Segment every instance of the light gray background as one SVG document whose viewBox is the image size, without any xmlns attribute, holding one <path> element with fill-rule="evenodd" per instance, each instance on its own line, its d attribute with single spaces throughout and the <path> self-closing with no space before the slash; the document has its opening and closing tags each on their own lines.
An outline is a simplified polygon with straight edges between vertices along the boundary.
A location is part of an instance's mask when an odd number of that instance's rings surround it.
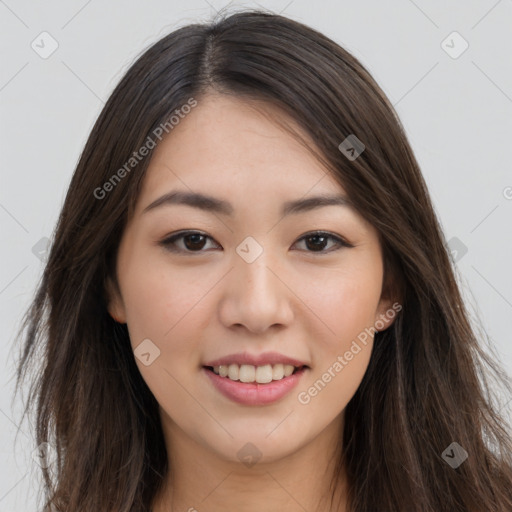
<svg viewBox="0 0 512 512">
<path fill-rule="evenodd" d="M 421 166 L 447 238 L 457 237 L 468 250 L 457 262 L 464 294 L 494 343 L 507 372 L 512 375 L 512 286 L 511 257 L 512 177 L 510 159 L 512 140 L 512 0 L 461 1 L 337 1 L 275 0 L 259 4 L 303 22 L 327 34 L 363 62 L 396 107 Z M 21 315 L 31 298 L 44 263 L 32 250 L 43 237 L 50 237 L 76 162 L 100 109 L 125 70 L 146 47 L 178 26 L 205 19 L 228 2 L 211 0 L 175 1 L 154 0 L 149 2 L 120 0 L 46 1 L 0 0 L 0 45 L 2 58 L 0 70 L 1 158 L 0 220 L 2 240 L 0 275 L 0 310 L 2 361 L 0 405 L 0 512 L 34 511 L 38 471 L 31 458 L 32 442 L 29 426 L 25 423 L 14 446 L 20 405 L 11 406 L 14 350 L 12 346 Z M 469 43 L 469 48 L 455 59 L 441 47 L 444 40 L 455 30 Z M 41 53 L 51 48 L 48 36 L 39 36 L 45 30 L 58 42 L 58 49 L 45 60 L 30 47 L 33 41 Z M 461 41 L 450 37 L 445 44 L 451 46 L 452 54 L 462 48 Z M 258 7 L 254 2 L 231 4 Z"/>
</svg>

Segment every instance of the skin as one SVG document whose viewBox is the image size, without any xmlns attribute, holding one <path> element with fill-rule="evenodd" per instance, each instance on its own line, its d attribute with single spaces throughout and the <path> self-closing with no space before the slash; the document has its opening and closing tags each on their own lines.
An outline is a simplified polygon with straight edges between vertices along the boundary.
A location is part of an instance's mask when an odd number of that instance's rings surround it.
<svg viewBox="0 0 512 512">
<path fill-rule="evenodd" d="M 385 315 L 394 302 L 383 294 L 383 260 L 376 230 L 349 206 L 327 206 L 283 217 L 279 213 L 283 202 L 325 193 L 345 194 L 343 189 L 298 141 L 261 112 L 275 112 L 275 107 L 259 103 L 257 111 L 251 103 L 231 96 L 209 94 L 157 145 L 148 169 L 134 214 L 124 232 L 118 252 L 117 271 L 120 293 L 109 287 L 109 313 L 118 321 L 127 324 L 133 349 L 147 338 L 160 349 L 160 355 L 147 367 L 136 357 L 139 370 L 158 402 L 172 476 L 153 504 L 153 512 L 173 511 L 314 511 L 328 494 L 327 485 L 332 473 L 336 442 L 342 431 L 345 407 L 355 393 L 368 366 L 373 338 L 355 356 L 307 405 L 299 402 L 298 393 L 306 390 L 344 354 L 361 332 L 383 319 L 382 331 L 394 321 Z M 271 350 L 299 359 L 310 366 L 295 389 L 276 403 L 264 406 L 240 405 L 224 397 L 212 385 L 201 367 L 208 361 L 243 350 L 256 354 Z M 162 195 L 174 189 L 206 193 L 233 203 L 232 216 L 205 211 L 186 205 L 165 205 L 142 213 L 147 206 Z M 248 264 L 235 250 L 248 235 L 254 238 L 264 250 L 256 260 Z M 207 235 L 206 239 L 182 238 L 174 242 L 181 253 L 168 250 L 160 242 L 179 230 L 196 230 Z M 262 455 L 256 464 L 248 468 L 236 453 L 250 441 Z M 348 241 L 353 247 L 338 246 L 335 239 L 307 240 L 301 237 L 314 230 L 327 231 Z M 345 510 L 344 483 L 340 484 L 340 512 Z"/>
</svg>

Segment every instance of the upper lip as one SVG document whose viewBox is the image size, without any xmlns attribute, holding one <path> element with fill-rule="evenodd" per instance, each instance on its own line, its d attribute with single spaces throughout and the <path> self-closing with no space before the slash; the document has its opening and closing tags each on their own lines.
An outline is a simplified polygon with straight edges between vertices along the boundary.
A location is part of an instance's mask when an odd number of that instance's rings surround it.
<svg viewBox="0 0 512 512">
<path fill-rule="evenodd" d="M 242 364 L 258 366 L 281 364 L 285 365 L 287 364 L 297 367 L 308 366 L 303 362 L 276 352 L 267 352 L 255 355 L 245 352 L 228 355 L 218 359 L 207 362 L 204 366 L 208 366 L 212 367 L 217 366 L 235 364 L 242 365 Z"/>
</svg>

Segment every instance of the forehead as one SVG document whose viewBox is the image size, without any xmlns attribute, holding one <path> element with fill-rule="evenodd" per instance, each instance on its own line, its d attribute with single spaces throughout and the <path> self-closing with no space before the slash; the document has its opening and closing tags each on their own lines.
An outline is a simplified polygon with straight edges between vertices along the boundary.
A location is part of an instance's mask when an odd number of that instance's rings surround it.
<svg viewBox="0 0 512 512">
<path fill-rule="evenodd" d="M 302 128 L 273 105 L 261 102 L 251 102 L 235 97 L 221 94 L 202 97 L 195 108 L 180 121 L 159 143 L 155 149 L 145 177 L 141 195 L 152 196 L 159 191 L 177 185 L 183 188 L 227 194 L 244 194 L 249 198 L 258 195 L 282 197 L 283 193 L 299 196 L 305 195 L 313 186 L 316 193 L 344 192 L 341 186 L 298 139 L 276 122 L 276 118 L 290 126 L 305 139 L 310 139 Z"/>
</svg>

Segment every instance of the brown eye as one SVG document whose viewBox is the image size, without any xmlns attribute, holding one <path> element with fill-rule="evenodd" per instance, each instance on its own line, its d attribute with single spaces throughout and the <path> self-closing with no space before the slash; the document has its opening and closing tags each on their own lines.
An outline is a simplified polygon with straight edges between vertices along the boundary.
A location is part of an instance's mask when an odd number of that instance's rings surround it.
<svg viewBox="0 0 512 512">
<path fill-rule="evenodd" d="M 208 240 L 214 240 L 202 233 L 194 231 L 187 231 L 185 232 L 177 233 L 167 238 L 160 242 L 166 249 L 172 252 L 184 252 L 195 253 L 205 252 L 203 250 Z"/>
<path fill-rule="evenodd" d="M 192 234 L 186 235 L 183 238 L 185 247 L 190 250 L 199 250 L 203 248 L 205 244 L 205 236 L 201 234 L 196 233 Z"/>
<path fill-rule="evenodd" d="M 317 250 L 321 251 L 326 247 L 329 237 L 324 236 L 320 235 L 313 235 L 305 238 L 306 243 L 306 247 L 308 247 L 308 249 L 312 249 L 313 251 L 317 251 Z"/>
<path fill-rule="evenodd" d="M 306 235 L 299 239 L 298 242 L 305 241 L 306 252 L 329 253 L 337 250 L 342 247 L 353 247 L 353 246 L 338 236 L 332 234 L 327 232 L 313 232 Z M 330 249 L 324 250 L 328 244 L 329 240 L 334 242 Z"/>
</svg>

